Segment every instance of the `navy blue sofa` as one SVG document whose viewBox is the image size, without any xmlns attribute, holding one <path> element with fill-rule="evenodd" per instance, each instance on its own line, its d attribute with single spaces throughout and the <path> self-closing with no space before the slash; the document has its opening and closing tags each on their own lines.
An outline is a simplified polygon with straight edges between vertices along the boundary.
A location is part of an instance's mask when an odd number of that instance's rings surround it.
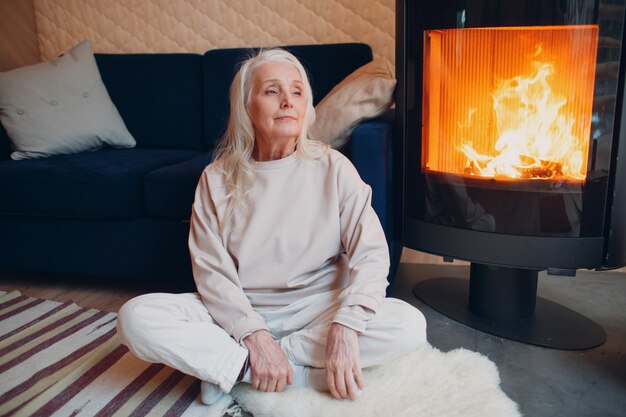
<svg viewBox="0 0 626 417">
<path fill-rule="evenodd" d="M 108 92 L 137 143 L 134 149 L 112 149 L 40 159 L 12 161 L 6 131 L 0 125 L 0 269 L 38 272 L 104 279 L 139 280 L 151 283 L 154 287 L 173 286 L 185 291 L 194 288 L 187 244 L 190 212 L 196 184 L 204 167 L 211 161 L 214 145 L 224 131 L 228 116 L 228 89 L 238 62 L 248 49 L 219 49 L 200 54 L 96 54 L 97 63 Z M 384 117 L 358 125 L 344 151 L 349 156 L 366 182 L 373 187 L 373 205 L 383 224 L 391 249 L 394 271 L 400 255 L 400 247 L 392 242 L 392 197 L 391 176 L 392 122 Z M 371 49 L 366 44 L 311 45 L 286 47 L 302 60 L 310 75 L 316 104 L 347 75 L 372 59 Z"/>
</svg>

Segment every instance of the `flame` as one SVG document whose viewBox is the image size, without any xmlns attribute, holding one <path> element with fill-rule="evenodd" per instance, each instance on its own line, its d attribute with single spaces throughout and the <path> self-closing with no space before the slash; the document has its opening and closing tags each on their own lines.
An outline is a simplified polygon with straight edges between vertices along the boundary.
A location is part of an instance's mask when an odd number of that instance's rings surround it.
<svg viewBox="0 0 626 417">
<path fill-rule="evenodd" d="M 598 37 L 598 25 L 563 25 L 557 26 L 440 29 L 426 31 L 424 35 L 424 62 L 423 69 L 421 166 L 424 172 L 436 172 L 501 180 L 523 181 L 527 179 L 539 179 L 554 182 L 583 182 L 586 177 L 590 143 Z"/>
<path fill-rule="evenodd" d="M 485 177 L 504 178 L 566 178 L 577 180 L 585 180 L 583 153 L 580 149 L 581 141 L 573 134 L 576 117 L 565 109 L 567 98 L 554 92 L 549 81 L 554 74 L 554 66 L 549 63 L 534 62 L 535 73 L 530 76 L 517 76 L 504 81 L 492 94 L 493 108 L 498 139 L 495 144 L 496 157 L 480 154 L 467 142 L 458 147 L 467 157 L 466 174 Z"/>
</svg>

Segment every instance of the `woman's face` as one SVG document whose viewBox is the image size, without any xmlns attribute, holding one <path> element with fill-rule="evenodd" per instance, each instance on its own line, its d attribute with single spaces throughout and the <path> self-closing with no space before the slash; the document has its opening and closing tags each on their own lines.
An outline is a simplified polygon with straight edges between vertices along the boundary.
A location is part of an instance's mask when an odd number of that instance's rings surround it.
<svg viewBox="0 0 626 417">
<path fill-rule="evenodd" d="M 269 143 L 273 141 L 297 138 L 301 132 L 306 108 L 305 88 L 298 69 L 290 63 L 281 61 L 272 61 L 259 66 L 252 75 L 253 81 L 248 112 L 252 122 L 257 142 Z"/>
</svg>

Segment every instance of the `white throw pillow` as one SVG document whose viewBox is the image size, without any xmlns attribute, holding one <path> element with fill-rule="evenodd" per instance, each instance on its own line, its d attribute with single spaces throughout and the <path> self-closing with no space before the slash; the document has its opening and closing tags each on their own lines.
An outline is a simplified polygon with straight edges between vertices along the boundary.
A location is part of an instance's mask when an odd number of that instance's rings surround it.
<svg viewBox="0 0 626 417">
<path fill-rule="evenodd" d="M 0 73 L 0 120 L 7 132 L 13 151 L 10 158 L 17 160 L 97 150 L 106 145 L 119 148 L 130 148 L 135 146 L 136 142 L 126 127 L 117 109 L 111 100 L 103 83 L 89 41 L 83 41 L 59 58 L 43 63 L 31 65 Z"/>
<path fill-rule="evenodd" d="M 308 133 L 310 137 L 331 145 L 335 149 L 342 147 L 348 140 L 352 131 L 360 122 L 377 117 L 389 109 L 393 103 L 396 81 L 387 60 L 379 59 L 360 67 L 334 87 L 315 108 L 316 112 L 316 118 Z"/>
</svg>

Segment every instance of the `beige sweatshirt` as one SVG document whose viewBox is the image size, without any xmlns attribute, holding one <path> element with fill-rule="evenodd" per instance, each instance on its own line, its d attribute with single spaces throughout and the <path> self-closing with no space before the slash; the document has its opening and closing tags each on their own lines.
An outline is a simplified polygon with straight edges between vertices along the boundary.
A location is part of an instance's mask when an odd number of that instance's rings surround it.
<svg viewBox="0 0 626 417">
<path fill-rule="evenodd" d="M 219 161 L 208 166 L 203 173 L 197 187 L 193 206 L 189 244 L 195 281 L 203 301 L 215 321 L 238 341 L 255 330 L 268 329 L 262 318 L 255 310 L 286 306 L 303 297 L 340 288 L 340 306 L 333 320 L 361 332 L 365 330 L 366 323 L 376 311 L 385 293 L 389 263 L 389 254 L 383 230 L 371 204 L 371 189 L 360 178 L 355 168 L 347 158 L 335 150 L 330 150 L 318 160 L 301 158 L 297 152 L 283 159 L 256 163 L 256 176 L 247 207 L 236 210 L 228 222 L 224 221 L 226 208 L 224 178 Z"/>
</svg>

